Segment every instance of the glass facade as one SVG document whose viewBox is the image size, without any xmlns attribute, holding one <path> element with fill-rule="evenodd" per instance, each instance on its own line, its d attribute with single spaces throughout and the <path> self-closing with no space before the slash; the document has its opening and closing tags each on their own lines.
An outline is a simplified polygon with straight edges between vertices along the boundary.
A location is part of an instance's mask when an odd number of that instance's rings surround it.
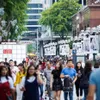
<svg viewBox="0 0 100 100">
<path fill-rule="evenodd" d="M 42 9 L 43 7 L 42 1 L 41 3 L 29 3 L 27 4 L 28 8 L 26 12 L 28 15 L 27 25 L 29 25 L 27 27 L 28 31 L 36 31 L 37 28 L 40 28 L 40 24 L 39 26 L 38 21 L 39 20 L 41 16 L 41 12 L 44 10 Z M 32 10 L 32 8 L 33 8 L 33 9 Z M 35 9 L 34 10 L 34 8 L 35 8 Z"/>
<path fill-rule="evenodd" d="M 29 15 L 28 18 L 31 19 L 39 19 L 40 17 L 40 15 Z"/>
<path fill-rule="evenodd" d="M 38 25 L 38 21 L 29 21 L 28 20 L 27 25 Z"/>
<path fill-rule="evenodd" d="M 26 10 L 28 11 L 25 13 L 30 14 L 34 13 L 35 14 L 43 12 L 41 11 L 43 10 L 38 10 L 30 9 L 32 10 Z"/>
<path fill-rule="evenodd" d="M 41 4 L 28 4 L 28 8 L 43 8 L 43 5 Z"/>
<path fill-rule="evenodd" d="M 37 29 L 39 27 L 28 27 L 26 28 L 30 31 L 33 31 Z"/>
</svg>

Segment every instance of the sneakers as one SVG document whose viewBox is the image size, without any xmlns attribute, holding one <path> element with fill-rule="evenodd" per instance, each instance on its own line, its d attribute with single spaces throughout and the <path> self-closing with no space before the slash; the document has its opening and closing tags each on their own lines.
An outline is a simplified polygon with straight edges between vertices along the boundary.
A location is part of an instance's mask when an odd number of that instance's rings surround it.
<svg viewBox="0 0 100 100">
<path fill-rule="evenodd" d="M 83 100 L 83 98 L 84 97 L 80 96 L 80 100 Z"/>
</svg>

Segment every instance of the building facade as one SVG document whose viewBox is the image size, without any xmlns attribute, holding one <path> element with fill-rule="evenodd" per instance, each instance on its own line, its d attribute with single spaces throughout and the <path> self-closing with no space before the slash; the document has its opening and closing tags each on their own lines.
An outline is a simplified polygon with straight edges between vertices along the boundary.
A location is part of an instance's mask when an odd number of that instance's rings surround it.
<svg viewBox="0 0 100 100">
<path fill-rule="evenodd" d="M 83 6 L 81 10 L 75 14 L 72 18 L 73 22 L 73 27 L 72 25 L 73 29 L 73 35 L 75 36 L 79 34 L 81 30 L 86 30 L 87 27 L 91 27 L 89 28 L 95 27 L 99 25 L 100 25 L 100 15 L 99 17 L 100 13 L 100 1 L 98 0 L 87 0 L 87 5 Z"/>
<path fill-rule="evenodd" d="M 26 21 L 27 25 L 26 26 L 28 30 L 28 32 L 32 32 L 39 28 L 41 28 L 41 24 L 40 26 L 38 22 L 41 16 L 41 12 L 43 11 L 43 0 L 30 0 L 30 3 L 29 1 L 27 5 L 28 7 L 27 11 L 28 19 Z"/>
</svg>

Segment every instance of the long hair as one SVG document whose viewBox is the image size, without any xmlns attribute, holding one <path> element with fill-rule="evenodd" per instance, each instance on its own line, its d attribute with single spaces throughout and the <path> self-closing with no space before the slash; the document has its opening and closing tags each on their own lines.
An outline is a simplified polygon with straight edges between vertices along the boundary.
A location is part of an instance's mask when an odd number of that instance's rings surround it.
<svg viewBox="0 0 100 100">
<path fill-rule="evenodd" d="M 30 65 L 27 70 L 26 79 L 26 80 L 29 79 L 30 75 L 29 73 L 29 69 L 32 67 L 34 67 L 34 70 L 36 70 L 35 66 L 34 65 Z M 34 73 L 33 76 L 36 76 L 36 73 Z"/>
<path fill-rule="evenodd" d="M 1 82 L 2 72 L 2 71 L 4 68 L 8 70 L 6 66 L 0 66 L 0 80 Z M 5 76 L 8 81 L 8 74 L 5 75 Z"/>
<path fill-rule="evenodd" d="M 12 77 L 11 71 L 9 63 L 6 63 L 5 61 L 5 66 L 7 67 L 8 71 L 7 75 L 8 73 L 8 77 L 9 75 L 12 79 Z"/>
<path fill-rule="evenodd" d="M 58 70 L 61 72 L 62 70 L 62 64 L 59 62 L 58 62 L 55 64 L 59 63 L 60 66 Z M 57 69 L 56 67 L 55 69 Z"/>
<path fill-rule="evenodd" d="M 92 71 L 92 63 L 89 61 L 88 60 L 85 64 L 84 73 L 86 74 Z"/>
<path fill-rule="evenodd" d="M 25 74 L 25 68 L 23 64 L 21 63 L 17 66 L 21 66 L 23 69 L 23 74 Z"/>
<path fill-rule="evenodd" d="M 81 64 L 80 69 L 83 69 L 82 66 L 81 62 L 77 62 L 75 68 L 77 72 L 78 68 L 77 64 L 80 63 Z"/>
</svg>

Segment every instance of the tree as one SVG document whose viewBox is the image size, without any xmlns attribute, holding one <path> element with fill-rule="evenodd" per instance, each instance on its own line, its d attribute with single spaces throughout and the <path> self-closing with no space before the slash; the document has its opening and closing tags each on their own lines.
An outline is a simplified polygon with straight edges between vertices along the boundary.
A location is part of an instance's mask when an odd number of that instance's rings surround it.
<svg viewBox="0 0 100 100">
<path fill-rule="evenodd" d="M 3 13 L 4 10 L 4 14 L 0 15 L 0 24 L 1 22 L 0 27 L 0 35 L 5 39 L 17 39 L 17 38 L 22 32 L 23 31 L 25 30 L 25 19 L 27 18 L 26 14 L 27 4 L 28 0 L 0 0 L 0 8 Z"/>
<path fill-rule="evenodd" d="M 33 45 L 31 44 L 30 43 L 27 47 L 27 52 L 29 53 L 33 53 Z"/>
<path fill-rule="evenodd" d="M 42 16 L 39 21 L 39 23 L 45 26 L 49 26 L 54 33 L 57 34 L 58 34 L 63 38 L 64 35 L 70 31 L 71 31 L 72 25 L 72 21 L 71 19 L 72 15 L 76 13 L 80 8 L 80 3 L 79 5 L 77 0 L 59 0 L 59 2 L 54 3 L 50 8 L 42 12 Z"/>
</svg>

